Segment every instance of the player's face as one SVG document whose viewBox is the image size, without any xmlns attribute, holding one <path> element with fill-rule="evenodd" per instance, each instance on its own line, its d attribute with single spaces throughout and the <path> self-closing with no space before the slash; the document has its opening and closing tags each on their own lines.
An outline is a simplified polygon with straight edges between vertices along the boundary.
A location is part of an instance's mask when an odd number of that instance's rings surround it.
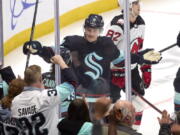
<svg viewBox="0 0 180 135">
<path fill-rule="evenodd" d="M 137 2 L 133 2 L 132 5 L 132 11 L 135 16 L 138 16 L 140 13 L 140 5 L 139 1 L 135 1 Z"/>
<path fill-rule="evenodd" d="M 96 41 L 100 33 L 100 30 L 96 28 L 92 28 L 86 27 L 85 30 L 84 35 L 86 40 L 90 42 L 92 42 Z"/>
</svg>

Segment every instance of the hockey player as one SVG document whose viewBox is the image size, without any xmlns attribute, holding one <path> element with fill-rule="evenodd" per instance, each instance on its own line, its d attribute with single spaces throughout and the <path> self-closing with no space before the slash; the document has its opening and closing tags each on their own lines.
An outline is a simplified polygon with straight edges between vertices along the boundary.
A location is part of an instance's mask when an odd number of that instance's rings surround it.
<svg viewBox="0 0 180 135">
<path fill-rule="evenodd" d="M 135 53 L 135 54 L 142 50 L 143 46 L 145 27 L 145 23 L 143 19 L 140 15 L 140 5 L 139 0 L 129 0 L 129 8 L 130 15 L 129 13 L 130 27 L 130 41 L 131 53 Z M 142 72 L 142 78 L 139 72 L 139 67 L 138 63 L 134 64 L 131 64 L 132 84 L 132 88 L 140 94 L 143 95 L 145 94 L 144 89 L 149 87 L 151 82 L 151 65 L 145 64 L 147 63 L 142 63 L 140 64 L 140 68 Z M 112 76 L 111 84 L 111 96 L 114 102 L 120 98 L 120 92 L 121 90 L 125 91 L 125 66 L 124 62 L 121 62 L 121 63 L 112 67 L 111 72 L 111 78 Z M 105 30 L 105 34 L 107 37 L 111 37 L 111 38 L 114 42 L 114 43 L 118 48 L 120 50 L 124 49 L 123 42 L 124 32 L 124 26 L 123 9 L 120 15 L 114 17 L 110 23 L 110 25 L 106 31 Z M 142 116 L 143 104 L 141 101 L 135 101 L 136 105 L 134 104 L 137 109 L 138 112 L 136 118 L 137 118 L 136 125 L 140 125 L 141 120 Z M 122 8 L 123 6 L 124 0 L 119 0 L 119 4 Z"/>
<path fill-rule="evenodd" d="M 75 72 L 80 84 L 76 91 L 76 96 L 81 96 L 85 94 L 89 102 L 95 102 L 96 98 L 103 96 L 109 96 L 109 88 L 108 88 L 110 76 L 110 63 L 117 64 L 124 60 L 124 56 L 122 52 L 119 51 L 110 38 L 99 35 L 102 30 L 104 24 L 102 16 L 94 14 L 90 14 L 86 19 L 84 25 L 84 36 L 69 36 L 65 37 L 63 42 L 61 45 L 70 50 L 72 55 L 72 66 Z M 132 54 L 132 63 L 154 62 L 160 59 L 160 54 L 154 54 L 152 51 L 146 50 L 136 54 Z M 48 57 L 44 51 L 44 47 L 40 46 L 36 46 L 36 43 L 32 45 L 25 45 L 23 53 L 27 54 L 28 49 L 33 54 L 37 54 L 42 57 Z M 145 54 L 152 55 L 153 60 L 149 61 L 145 60 L 143 56 L 147 55 Z"/>
<path fill-rule="evenodd" d="M 145 24 L 143 18 L 139 15 L 140 11 L 140 7 L 139 0 L 130 0 L 130 16 L 130 42 L 131 52 L 133 53 L 137 53 L 142 50 L 144 38 Z M 132 88 L 138 92 L 139 94 L 144 95 L 144 88 L 148 88 L 150 84 L 151 80 L 151 65 L 143 64 L 141 65 L 142 77 L 140 75 L 138 68 L 138 64 L 134 64 L 131 66 L 132 72 Z M 123 13 L 118 16 L 115 16 L 112 20 L 109 27 L 105 33 L 107 37 L 111 37 L 118 49 L 122 49 L 124 48 L 123 43 L 124 24 Z M 115 88 L 112 92 L 112 96 L 114 100 L 116 100 L 120 98 L 120 89 L 125 89 L 125 73 L 124 62 L 123 62 L 118 65 L 114 66 L 112 70 L 112 87 Z M 123 4 L 124 0 L 119 0 L 119 3 L 122 8 Z"/>
<path fill-rule="evenodd" d="M 41 134 L 58 135 L 58 131 L 57 128 L 59 113 L 58 114 L 59 108 L 59 104 L 70 95 L 70 93 L 74 91 L 74 79 L 75 81 L 74 75 L 59 55 L 55 55 L 51 60 L 56 64 L 59 64 L 62 70 L 64 70 L 66 77 L 67 81 L 53 89 L 44 89 L 44 87 L 42 81 L 41 73 L 41 69 L 38 65 L 33 65 L 27 68 L 24 73 L 24 78 L 26 85 L 22 93 L 15 97 L 12 103 L 11 109 L 12 117 L 18 119 L 21 131 L 24 135 L 25 133 L 39 135 Z"/>
</svg>

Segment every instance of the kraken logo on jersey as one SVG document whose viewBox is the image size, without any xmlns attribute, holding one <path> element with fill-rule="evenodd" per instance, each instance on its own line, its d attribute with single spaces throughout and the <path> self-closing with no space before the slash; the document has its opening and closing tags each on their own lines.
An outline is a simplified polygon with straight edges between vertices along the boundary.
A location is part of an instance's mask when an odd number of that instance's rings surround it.
<svg viewBox="0 0 180 135">
<path fill-rule="evenodd" d="M 99 61 L 103 59 L 102 57 L 98 55 L 94 52 L 93 53 L 89 53 L 85 58 L 85 64 L 90 68 L 93 70 L 94 70 L 94 72 L 90 71 L 85 72 L 85 74 L 89 76 L 93 79 L 96 79 L 100 77 L 100 75 L 104 74 L 103 73 L 103 70 L 101 65 L 96 62 L 96 60 Z"/>
</svg>

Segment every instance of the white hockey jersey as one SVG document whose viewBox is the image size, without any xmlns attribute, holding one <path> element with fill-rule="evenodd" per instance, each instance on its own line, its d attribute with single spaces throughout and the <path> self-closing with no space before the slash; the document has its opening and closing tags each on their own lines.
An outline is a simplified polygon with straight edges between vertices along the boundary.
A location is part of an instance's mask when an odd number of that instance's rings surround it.
<svg viewBox="0 0 180 135">
<path fill-rule="evenodd" d="M 111 37 L 111 38 L 116 46 L 117 44 L 118 49 L 120 50 L 124 50 L 123 40 L 124 38 L 124 22 L 123 15 L 118 15 L 120 16 L 115 16 L 112 20 L 107 29 L 105 30 L 104 35 L 108 36 L 106 37 Z M 142 49 L 143 41 L 144 39 L 145 23 L 142 17 L 140 16 L 139 15 L 134 23 L 130 23 L 130 41 L 131 51 L 132 53 L 136 53 L 140 50 Z"/>
<path fill-rule="evenodd" d="M 59 116 L 59 106 L 60 102 L 64 100 L 74 91 L 74 87 L 70 84 L 68 83 L 64 83 L 56 87 L 56 89 L 41 90 L 36 88 L 30 87 L 25 87 L 25 89 L 22 93 L 15 97 L 12 103 L 11 109 L 12 113 L 12 117 L 18 119 L 18 124 L 21 130 L 20 132 L 24 135 L 58 135 L 58 131 L 57 127 Z"/>
<path fill-rule="evenodd" d="M 18 135 L 21 133 L 19 132 L 20 130 L 17 125 L 16 120 L 16 119 L 10 117 L 4 120 L 0 120 L 0 135 Z"/>
</svg>

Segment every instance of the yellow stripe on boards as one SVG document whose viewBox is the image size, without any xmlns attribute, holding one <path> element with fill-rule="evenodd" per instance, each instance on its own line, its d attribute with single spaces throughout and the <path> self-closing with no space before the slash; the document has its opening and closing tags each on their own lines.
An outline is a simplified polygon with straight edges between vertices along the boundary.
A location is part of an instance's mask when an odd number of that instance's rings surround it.
<svg viewBox="0 0 180 135">
<path fill-rule="evenodd" d="M 62 28 L 77 21 L 82 19 L 86 17 L 91 13 L 100 13 L 114 9 L 118 7 L 118 1 L 116 0 L 96 0 L 96 1 L 78 8 L 72 10 L 60 16 L 60 28 Z M 28 29 L 23 31 L 15 35 L 6 41 L 5 40 L 4 47 L 4 55 L 8 55 L 7 54 L 23 44 L 24 42 L 29 40 L 30 34 L 30 28 Z M 34 38 L 36 39 L 40 37 L 50 33 L 54 31 L 54 19 L 51 19 L 47 21 L 40 24 L 36 25 L 35 29 Z"/>
</svg>

